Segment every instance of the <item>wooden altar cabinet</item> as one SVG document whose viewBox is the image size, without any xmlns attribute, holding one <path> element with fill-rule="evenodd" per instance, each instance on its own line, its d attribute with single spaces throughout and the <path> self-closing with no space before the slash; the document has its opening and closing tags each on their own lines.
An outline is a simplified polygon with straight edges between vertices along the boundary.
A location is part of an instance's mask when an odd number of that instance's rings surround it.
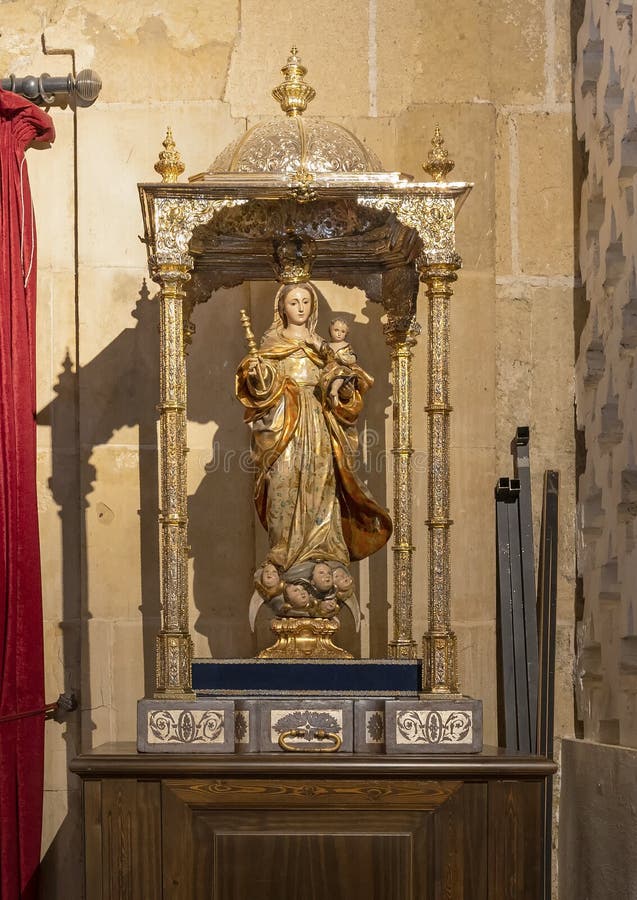
<svg viewBox="0 0 637 900">
<path fill-rule="evenodd" d="M 241 756 L 138 755 L 133 744 L 106 745 L 76 758 L 71 767 L 83 780 L 86 900 L 324 900 L 535 900 L 542 895 L 542 803 L 546 778 L 556 770 L 554 762 L 501 750 L 486 750 L 477 756 L 402 757 L 306 754 L 301 758 L 281 754 Z"/>
</svg>

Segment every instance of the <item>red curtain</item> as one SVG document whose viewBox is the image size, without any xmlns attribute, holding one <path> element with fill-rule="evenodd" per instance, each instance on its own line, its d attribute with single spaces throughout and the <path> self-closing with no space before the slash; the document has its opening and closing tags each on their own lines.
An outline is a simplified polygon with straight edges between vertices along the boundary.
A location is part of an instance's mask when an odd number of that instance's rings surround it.
<svg viewBox="0 0 637 900">
<path fill-rule="evenodd" d="M 54 129 L 50 117 L 28 101 L 12 93 L 0 90 L 0 718 L 44 706 L 43 635 L 36 483 L 35 388 L 35 321 L 36 255 L 35 226 L 25 160 L 25 150 L 32 141 L 53 141 Z M 44 718 L 40 716 L 0 724 L 0 897 L 4 900 L 35 898 L 40 850 L 42 807 Z"/>
</svg>

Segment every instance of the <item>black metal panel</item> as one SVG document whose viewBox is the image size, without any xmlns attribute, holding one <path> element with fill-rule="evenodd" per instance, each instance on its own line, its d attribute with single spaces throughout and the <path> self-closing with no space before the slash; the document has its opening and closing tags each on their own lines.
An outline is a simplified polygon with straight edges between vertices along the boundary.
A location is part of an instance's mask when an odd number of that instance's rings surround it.
<svg viewBox="0 0 637 900">
<path fill-rule="evenodd" d="M 529 751 L 535 753 L 537 748 L 538 659 L 538 628 L 536 606 L 537 602 L 535 582 L 535 570 L 529 442 L 529 426 L 518 427 L 513 444 L 514 458 L 514 471 L 520 484 L 519 503 L 519 524 L 521 559 L 524 623 L 526 655 L 528 706 Z"/>
</svg>

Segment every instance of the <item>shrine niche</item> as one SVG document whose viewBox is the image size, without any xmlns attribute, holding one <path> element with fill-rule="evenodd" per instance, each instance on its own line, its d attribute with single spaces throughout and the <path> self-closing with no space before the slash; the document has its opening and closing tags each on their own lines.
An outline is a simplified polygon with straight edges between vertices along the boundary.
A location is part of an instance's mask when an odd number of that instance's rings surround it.
<svg viewBox="0 0 637 900">
<path fill-rule="evenodd" d="M 294 47 L 273 93 L 285 114 L 254 126 L 219 155 L 207 171 L 180 183 L 184 168 L 169 130 L 156 168 L 163 182 L 139 185 L 150 271 L 160 288 L 161 627 L 157 639 L 155 696 L 139 704 L 139 747 L 145 750 L 292 750 L 315 749 L 400 752 L 474 751 L 481 748 L 481 703 L 461 696 L 457 679 L 456 640 L 452 629 L 449 494 L 449 304 L 461 262 L 455 246 L 455 218 L 472 185 L 446 180 L 453 166 L 437 127 L 425 168 L 430 180 L 421 182 L 399 172 L 385 172 L 376 157 L 349 131 L 337 124 L 303 115 L 315 94 Z M 282 285 L 271 328 L 260 345 L 245 314 L 246 358 L 238 361 L 237 395 L 248 411 L 255 451 L 262 454 L 256 493 L 257 508 L 270 538 L 270 550 L 255 573 L 255 595 L 245 598 L 246 628 L 263 602 L 273 605 L 276 642 L 261 660 L 210 661 L 211 685 L 193 684 L 192 645 L 187 612 L 186 345 L 193 339 L 190 319 L 193 309 L 221 288 L 274 278 Z M 355 453 L 355 412 L 372 383 L 341 327 L 322 341 L 309 317 L 316 314 L 312 283 L 315 279 L 358 288 L 387 315 L 384 332 L 391 356 L 393 443 L 393 495 L 389 515 L 347 475 L 350 455 Z M 269 428 L 286 377 L 290 403 L 303 406 L 311 438 L 325 464 L 324 482 L 333 485 L 310 515 L 331 530 L 330 539 L 276 518 L 268 506 L 266 486 L 272 488 L 275 462 L 264 457 L 255 428 Z M 420 281 L 427 287 L 428 434 L 415 436 L 428 450 L 428 629 L 423 638 L 421 667 L 412 627 L 414 552 L 412 544 L 412 355 L 418 346 L 417 297 Z M 393 631 L 384 660 L 347 660 L 332 641 L 340 614 L 358 615 L 347 565 L 369 551 L 393 554 Z M 346 678 L 349 690 L 328 690 L 310 704 L 289 698 L 278 687 L 282 665 L 321 669 L 324 680 Z M 307 296 L 307 317 L 292 325 L 286 298 Z M 366 740 L 375 717 L 383 719 L 380 740 Z M 288 432 L 283 455 L 301 426 L 289 416 Z M 294 491 L 316 491 L 316 479 Z M 294 372 L 283 361 L 296 359 Z"/>
</svg>

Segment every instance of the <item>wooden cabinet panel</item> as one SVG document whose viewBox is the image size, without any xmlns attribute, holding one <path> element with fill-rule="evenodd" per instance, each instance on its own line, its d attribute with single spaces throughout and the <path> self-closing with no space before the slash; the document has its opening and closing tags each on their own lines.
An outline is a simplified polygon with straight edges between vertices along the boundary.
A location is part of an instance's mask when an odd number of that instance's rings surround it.
<svg viewBox="0 0 637 900">
<path fill-rule="evenodd" d="M 502 755 L 447 759 L 355 757 L 297 759 L 264 757 L 258 760 L 233 757 L 171 758 L 112 752 L 102 758 L 94 752 L 74 761 L 72 768 L 83 777 L 87 900 L 359 900 L 539 900 L 542 856 L 541 799 L 544 780 L 556 767 L 543 759 Z"/>
<path fill-rule="evenodd" d="M 503 900 L 536 900 L 541 897 L 542 871 L 541 835 L 542 829 L 541 784 L 536 782 L 495 781 L 489 784 L 488 790 L 489 832 L 489 867 L 490 896 Z"/>
<path fill-rule="evenodd" d="M 161 788 L 159 782 L 145 782 L 134 779 L 107 779 L 100 782 L 91 781 L 84 784 L 85 883 L 87 900 L 153 900 L 162 896 L 161 855 Z"/>
<path fill-rule="evenodd" d="M 164 782 L 163 795 L 164 842 L 164 898 L 172 900 L 257 900 L 303 900 L 351 898 L 422 900 L 434 894 L 427 892 L 428 873 L 419 861 L 430 857 L 434 842 L 432 816 L 461 786 L 460 782 L 391 781 L 384 783 L 353 781 L 261 780 L 220 780 L 210 783 Z"/>
<path fill-rule="evenodd" d="M 428 842 L 428 813 L 390 813 L 387 821 L 380 822 L 376 813 L 290 811 L 286 813 L 193 810 L 190 837 L 177 845 L 166 834 L 164 897 L 173 900 L 293 900 L 309 900 L 365 897 L 373 900 L 425 898 L 424 871 L 413 863 L 422 857 Z"/>
</svg>

